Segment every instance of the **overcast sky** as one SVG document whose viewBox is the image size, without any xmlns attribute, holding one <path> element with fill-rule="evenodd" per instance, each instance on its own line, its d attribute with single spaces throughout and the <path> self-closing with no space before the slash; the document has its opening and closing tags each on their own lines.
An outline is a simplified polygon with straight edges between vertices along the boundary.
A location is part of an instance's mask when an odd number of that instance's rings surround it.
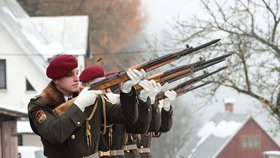
<svg viewBox="0 0 280 158">
<path fill-rule="evenodd" d="M 194 15 L 203 15 L 203 7 L 199 0 L 171 0 L 173 1 L 167 0 L 143 0 L 143 10 L 146 14 L 148 18 L 147 19 L 146 31 L 150 37 L 157 37 L 161 36 L 161 30 L 168 28 L 167 23 L 172 23 L 172 17 L 180 17 L 180 19 L 185 19 L 189 18 Z M 201 114 L 204 116 L 203 119 L 206 120 L 212 117 L 216 112 L 220 111 L 220 112 L 224 111 L 224 104 L 223 102 L 224 98 L 235 98 L 236 102 L 235 112 L 240 113 L 246 113 L 250 111 L 254 111 L 255 108 L 251 108 L 258 103 L 252 99 L 247 96 L 238 93 L 231 90 L 227 88 L 223 88 L 218 91 L 216 95 L 215 101 L 216 103 L 207 106 L 198 111 L 199 115 Z M 192 96 L 187 94 L 185 97 L 180 97 L 180 99 L 187 97 L 191 97 Z"/>
<path fill-rule="evenodd" d="M 145 0 L 141 3 L 143 3 L 143 8 L 144 12 L 147 12 L 147 24 L 146 31 L 151 35 L 157 36 L 163 28 L 167 27 L 167 22 L 171 22 L 173 17 L 182 17 L 187 18 L 201 11 L 202 6 L 201 6 L 199 1 L 197 0 L 171 0 L 173 1 L 167 0 Z"/>
</svg>

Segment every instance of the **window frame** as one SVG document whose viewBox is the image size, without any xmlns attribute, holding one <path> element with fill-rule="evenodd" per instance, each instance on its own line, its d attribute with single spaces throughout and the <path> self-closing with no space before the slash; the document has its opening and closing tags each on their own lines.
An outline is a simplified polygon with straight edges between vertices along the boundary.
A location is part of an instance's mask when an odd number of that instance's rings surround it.
<svg viewBox="0 0 280 158">
<path fill-rule="evenodd" d="M 3 68 L 4 73 L 3 71 L 4 77 L 4 84 L 2 87 L 0 84 L 0 90 L 5 89 L 7 89 L 7 68 L 6 70 L 7 66 L 6 63 L 6 59 L 0 59 L 0 64 L 4 63 L 2 64 L 4 65 Z"/>
<path fill-rule="evenodd" d="M 241 136 L 240 145 L 241 149 L 246 150 L 257 150 L 261 149 L 261 138 L 260 134 L 245 134 Z M 251 145 L 253 146 L 248 146 L 249 143 L 253 144 Z M 258 144 L 258 146 L 256 146 L 256 141 Z M 244 145 L 245 143 L 245 147 Z"/>
</svg>

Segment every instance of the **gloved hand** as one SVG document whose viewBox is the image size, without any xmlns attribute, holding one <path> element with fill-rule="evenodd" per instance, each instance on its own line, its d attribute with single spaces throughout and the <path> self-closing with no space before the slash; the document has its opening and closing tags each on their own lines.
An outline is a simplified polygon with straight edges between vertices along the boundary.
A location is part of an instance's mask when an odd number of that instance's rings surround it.
<svg viewBox="0 0 280 158">
<path fill-rule="evenodd" d="M 157 83 L 153 80 L 147 81 L 149 80 L 142 80 L 142 82 L 141 80 L 139 84 L 142 88 L 143 86 L 143 90 L 140 91 L 139 98 L 144 101 L 147 101 L 147 97 L 150 97 L 151 101 L 151 104 L 154 104 L 156 95 L 160 92 L 162 88 L 160 83 Z"/>
<path fill-rule="evenodd" d="M 84 109 L 89 106 L 94 104 L 95 101 L 98 96 L 99 95 L 104 93 L 103 91 L 99 90 L 87 90 L 90 88 L 86 87 L 88 88 L 84 88 L 79 94 L 77 98 L 74 102 L 74 104 L 76 104 L 82 111 L 86 110 Z"/>
<path fill-rule="evenodd" d="M 110 93 L 106 93 L 106 95 L 110 103 L 111 102 L 113 104 L 119 104 L 120 102 L 120 95 L 118 94 Z"/>
<path fill-rule="evenodd" d="M 163 99 L 162 105 L 165 110 L 167 111 L 171 110 L 170 109 L 171 102 L 175 100 L 177 95 L 177 93 L 173 90 L 169 91 L 171 90 L 168 90 L 164 92 L 164 95 L 168 98 Z"/>
<path fill-rule="evenodd" d="M 146 80 L 143 80 L 139 82 L 139 84 L 143 89 L 140 91 L 139 98 L 140 99 L 145 102 L 146 102 L 149 95 L 149 91 L 153 90 L 152 89 L 152 84 L 151 86 L 150 81 Z"/>
<path fill-rule="evenodd" d="M 142 79 L 145 77 L 146 73 L 142 68 L 140 71 L 139 71 L 135 69 L 128 69 L 128 71 L 126 72 L 128 76 L 131 79 L 127 81 L 122 84 L 121 85 L 121 91 L 125 93 L 129 93 L 130 92 L 132 87 L 139 83 L 141 80 Z"/>
<path fill-rule="evenodd" d="M 151 104 L 154 104 L 155 102 L 156 96 L 162 89 L 162 87 L 160 83 L 157 83 L 153 80 L 151 80 L 152 87 L 152 91 L 150 91 L 149 96 L 151 100 Z"/>
</svg>

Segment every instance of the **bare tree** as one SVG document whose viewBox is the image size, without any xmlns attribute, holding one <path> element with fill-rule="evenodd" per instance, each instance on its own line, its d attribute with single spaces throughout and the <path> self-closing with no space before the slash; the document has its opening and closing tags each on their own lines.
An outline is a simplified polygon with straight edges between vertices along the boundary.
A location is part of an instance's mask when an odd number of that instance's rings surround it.
<svg viewBox="0 0 280 158">
<path fill-rule="evenodd" d="M 206 12 L 197 17 L 187 20 L 177 18 L 174 25 L 172 25 L 173 29 L 177 31 L 174 37 L 172 34 L 168 38 L 172 40 L 174 44 L 180 44 L 183 42 L 216 38 L 222 38 L 221 42 L 209 51 L 207 57 L 220 55 L 222 53 L 231 53 L 235 54 L 230 59 L 228 64 L 229 68 L 212 79 L 215 84 L 212 88 L 212 95 L 219 86 L 223 86 L 230 87 L 238 92 L 242 93 L 254 98 L 267 107 L 276 118 L 280 121 L 280 46 L 279 48 L 280 40 L 279 28 L 280 16 L 280 5 L 278 0 L 237 0 L 233 1 L 223 0 L 201 0 Z M 201 95 L 206 94 L 200 91 Z"/>
</svg>

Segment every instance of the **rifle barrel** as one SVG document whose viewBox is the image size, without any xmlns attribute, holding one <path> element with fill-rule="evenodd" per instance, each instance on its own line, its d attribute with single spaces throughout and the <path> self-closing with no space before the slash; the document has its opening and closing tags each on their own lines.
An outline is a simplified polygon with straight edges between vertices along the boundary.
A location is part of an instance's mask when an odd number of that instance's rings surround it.
<svg viewBox="0 0 280 158">
<path fill-rule="evenodd" d="M 197 77 L 194 78 L 181 83 L 178 85 L 170 89 L 170 90 L 174 90 L 175 91 L 178 93 L 180 93 L 180 89 L 186 89 L 196 83 L 202 80 L 203 79 L 213 75 L 213 74 L 218 73 L 218 72 L 227 68 L 227 66 L 225 66 L 223 67 L 218 69 L 210 73 L 206 73 Z M 156 98 L 159 100 L 164 99 L 165 97 L 165 96 L 163 92 L 162 92 L 158 94 Z"/>
<path fill-rule="evenodd" d="M 172 62 L 184 56 L 192 53 L 196 51 L 211 45 L 219 41 L 221 39 L 216 39 L 198 46 L 194 48 L 191 47 L 181 51 L 165 55 L 155 59 L 149 61 L 145 63 L 141 64 L 131 67 L 131 69 L 135 69 L 140 70 L 142 69 L 146 71 L 146 72 L 150 71 L 167 64 Z M 117 74 L 104 79 L 96 82 L 90 85 L 90 89 L 101 90 L 105 89 L 118 84 L 122 82 L 127 81 L 129 78 L 125 72 L 124 70 L 117 73 Z"/>
<path fill-rule="evenodd" d="M 177 95 L 178 96 L 180 96 L 188 92 L 199 88 L 209 84 L 211 83 L 209 80 L 208 82 L 195 86 L 189 87 L 191 88 L 180 89 L 178 90 Z"/>
</svg>

